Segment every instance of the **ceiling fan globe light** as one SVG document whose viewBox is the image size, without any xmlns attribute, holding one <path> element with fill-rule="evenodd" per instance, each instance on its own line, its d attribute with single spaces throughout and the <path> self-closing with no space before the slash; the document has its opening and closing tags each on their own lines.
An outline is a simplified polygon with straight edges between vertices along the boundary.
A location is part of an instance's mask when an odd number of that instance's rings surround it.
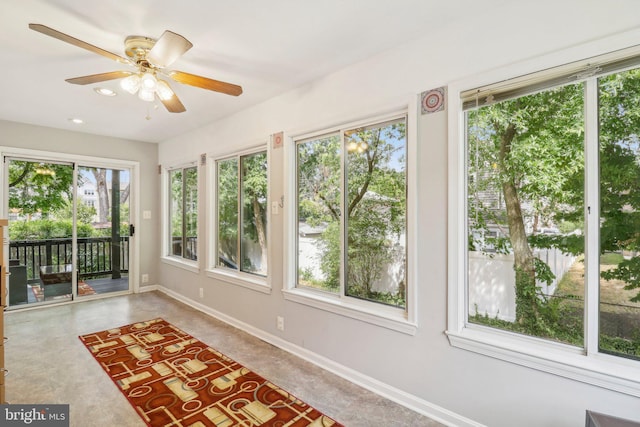
<svg viewBox="0 0 640 427">
<path fill-rule="evenodd" d="M 157 84 L 156 91 L 160 99 L 165 101 L 171 99 L 174 95 L 174 93 L 167 82 L 163 80 L 158 79 Z"/>
<path fill-rule="evenodd" d="M 140 80 L 141 87 L 148 90 L 152 91 L 156 89 L 157 85 L 157 81 L 154 75 L 148 72 L 143 74 Z"/>
<path fill-rule="evenodd" d="M 138 75 L 134 74 L 121 80 L 120 85 L 122 89 L 132 94 L 136 93 L 140 87 L 140 78 Z"/>
<path fill-rule="evenodd" d="M 139 91 L 138 92 L 138 96 L 141 100 L 149 102 L 153 102 L 155 99 L 155 92 L 153 89 L 151 90 L 141 87 Z"/>
</svg>

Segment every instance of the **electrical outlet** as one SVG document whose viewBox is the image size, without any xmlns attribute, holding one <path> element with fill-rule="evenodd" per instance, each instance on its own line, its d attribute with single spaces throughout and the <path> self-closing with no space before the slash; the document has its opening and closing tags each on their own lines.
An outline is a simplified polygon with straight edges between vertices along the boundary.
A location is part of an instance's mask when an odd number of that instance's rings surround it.
<svg viewBox="0 0 640 427">
<path fill-rule="evenodd" d="M 142 274 L 141 279 L 142 283 L 148 283 L 149 281 L 149 275 L 147 274 Z"/>
<path fill-rule="evenodd" d="M 281 331 L 284 331 L 284 318 L 281 316 L 277 316 L 277 329 Z"/>
<path fill-rule="evenodd" d="M 200 289 L 199 287 L 199 297 L 202 298 L 204 297 L 204 294 L 202 286 Z"/>
</svg>

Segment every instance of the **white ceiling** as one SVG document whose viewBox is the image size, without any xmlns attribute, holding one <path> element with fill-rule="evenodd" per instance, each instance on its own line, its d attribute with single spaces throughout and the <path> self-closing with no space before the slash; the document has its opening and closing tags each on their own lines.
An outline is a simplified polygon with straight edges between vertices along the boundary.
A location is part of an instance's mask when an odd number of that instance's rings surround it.
<svg viewBox="0 0 640 427">
<path fill-rule="evenodd" d="M 4 70 L 0 84 L 0 119 L 143 141 L 160 142 L 266 100 L 281 93 L 397 45 L 424 35 L 432 28 L 463 13 L 468 16 L 489 3 L 462 0 L 152 0 L 4 0 L 0 18 L 0 69 Z M 158 109 L 119 89 L 119 80 L 86 86 L 73 85 L 64 81 L 68 78 L 132 68 L 104 57 L 29 29 L 28 23 L 42 24 L 124 57 L 123 42 L 127 35 L 141 35 L 157 38 L 167 29 L 179 33 L 195 45 L 169 68 L 241 85 L 245 93 L 236 97 L 174 83 L 172 87 L 188 110 L 182 114 L 168 113 L 160 103 Z M 114 88 L 119 94 L 111 98 L 97 95 L 93 89 L 98 86 Z M 68 120 L 73 117 L 84 119 L 84 125 L 74 125 Z"/>
</svg>

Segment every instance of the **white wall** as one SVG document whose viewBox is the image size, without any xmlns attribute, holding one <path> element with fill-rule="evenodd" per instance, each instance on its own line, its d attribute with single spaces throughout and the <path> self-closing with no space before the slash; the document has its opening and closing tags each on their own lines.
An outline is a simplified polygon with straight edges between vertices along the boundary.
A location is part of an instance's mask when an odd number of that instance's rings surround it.
<svg viewBox="0 0 640 427">
<path fill-rule="evenodd" d="M 451 347 L 445 335 L 447 312 L 447 113 L 418 116 L 418 182 L 409 184 L 417 187 L 417 226 L 415 230 L 418 244 L 417 262 L 418 284 L 418 329 L 415 337 L 285 300 L 281 291 L 284 278 L 284 227 L 282 215 L 271 215 L 271 294 L 261 293 L 206 277 L 204 255 L 199 274 L 160 263 L 161 286 L 264 333 L 269 334 L 407 393 L 406 398 L 427 412 L 433 403 L 433 413 L 454 424 L 465 424 L 464 419 L 448 414 L 442 408 L 487 426 L 583 426 L 586 408 L 640 420 L 640 402 L 636 398 Z M 289 136 L 378 114 L 409 104 L 421 92 L 492 69 L 498 76 L 507 64 L 515 64 L 513 72 L 524 69 L 516 64 L 545 54 L 544 63 L 562 63 L 633 45 L 640 40 L 640 32 L 628 30 L 637 26 L 640 4 L 634 1 L 565 1 L 505 2 L 502 8 L 490 10 L 466 22 L 443 22 L 441 27 L 425 28 L 425 37 L 367 60 L 196 131 L 161 143 L 158 156 L 162 165 L 196 160 L 201 153 L 218 155 L 268 141 L 269 135 L 282 130 Z M 275 200 L 285 193 L 285 149 L 270 150 L 271 196 Z M 287 329 L 280 333 L 276 328 L 275 316 L 285 316 Z M 205 189 L 201 188 L 201 219 L 206 216 Z M 198 296 L 198 288 L 204 288 L 204 299 Z M 202 221 L 201 237 L 208 231 Z"/>
<path fill-rule="evenodd" d="M 134 223 L 136 227 L 136 243 L 141 247 L 139 267 L 141 273 L 148 273 L 150 277 L 149 284 L 155 283 L 159 280 L 158 271 L 158 265 L 160 240 L 159 235 L 159 182 L 157 170 L 157 144 L 106 137 L 11 122 L 5 121 L 0 121 L 0 146 L 60 153 L 98 157 L 111 159 L 135 161 L 140 162 L 139 179 L 140 183 L 139 196 L 140 212 L 149 209 L 152 213 L 152 219 L 140 220 Z"/>
</svg>

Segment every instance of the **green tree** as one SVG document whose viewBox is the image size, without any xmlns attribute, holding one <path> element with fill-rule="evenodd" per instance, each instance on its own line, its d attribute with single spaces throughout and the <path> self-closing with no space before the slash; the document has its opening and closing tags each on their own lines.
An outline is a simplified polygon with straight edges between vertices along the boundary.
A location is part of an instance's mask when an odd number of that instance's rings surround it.
<svg viewBox="0 0 640 427">
<path fill-rule="evenodd" d="M 406 233 L 406 192 L 404 158 L 405 122 L 394 122 L 345 132 L 346 162 L 346 199 L 344 204 L 346 229 L 346 293 L 351 296 L 404 306 L 404 268 L 400 269 L 397 280 L 398 292 L 376 293 L 373 285 L 384 277 L 390 264 L 404 266 L 404 250 L 398 247 L 396 242 Z M 306 142 L 298 145 L 298 160 L 299 218 L 311 225 L 322 225 L 326 227 L 320 238 L 321 259 L 320 268 L 325 277 L 320 286 L 333 291 L 339 289 L 342 254 L 341 233 L 341 166 L 342 153 L 340 139 L 337 135 Z"/>
<path fill-rule="evenodd" d="M 333 291 L 339 290 L 340 254 L 340 163 L 341 154 L 340 139 L 336 134 L 332 136 L 309 141 L 297 145 L 298 169 L 297 175 L 298 189 L 298 206 L 302 208 L 304 219 L 309 226 L 326 226 L 325 230 L 320 239 L 320 249 L 323 253 L 320 267 L 325 279 L 318 282 L 320 287 Z"/>
<path fill-rule="evenodd" d="M 602 272 L 603 279 L 619 279 L 626 283 L 625 289 L 630 290 L 638 289 L 638 293 L 631 300 L 640 303 L 640 257 L 636 256 L 640 248 L 640 106 L 638 102 L 640 98 L 640 68 L 611 75 L 599 80 L 600 152 L 600 184 L 601 216 L 604 220 L 601 225 L 600 238 L 601 252 L 623 252 L 634 255 L 622 260 L 614 269 Z"/>
<path fill-rule="evenodd" d="M 267 246 L 266 223 L 267 219 L 266 215 L 267 207 L 267 157 L 266 152 L 256 153 L 242 158 L 242 179 L 243 185 L 242 189 L 243 213 L 243 237 L 247 238 L 259 244 L 261 252 L 260 266 L 247 265 L 244 267 L 250 271 L 266 274 L 267 265 Z"/>
<path fill-rule="evenodd" d="M 194 252 L 197 248 L 196 240 L 197 236 L 198 214 L 198 175 L 196 166 L 187 168 L 173 170 L 169 172 L 171 213 L 170 217 L 172 238 L 172 254 L 191 259 L 196 259 L 198 255 Z M 188 245 L 184 244 L 188 241 Z"/>
<path fill-rule="evenodd" d="M 218 223 L 217 236 L 218 246 L 217 250 L 218 254 L 219 262 L 230 263 L 235 265 L 239 265 L 238 254 L 238 212 L 239 208 L 238 201 L 238 163 L 236 158 L 232 159 L 217 161 L 217 217 Z"/>
<path fill-rule="evenodd" d="M 77 222 L 80 224 L 86 224 L 90 225 L 93 221 L 93 219 L 97 212 L 95 207 L 87 205 L 83 203 L 78 203 L 76 212 L 77 218 Z M 65 204 L 61 207 L 54 211 L 51 215 L 54 218 L 58 220 L 68 220 L 70 221 L 73 216 L 72 210 L 73 206 L 71 201 L 65 199 Z"/>
<path fill-rule="evenodd" d="M 221 262 L 230 264 L 244 271 L 266 275 L 267 271 L 267 235 L 266 231 L 267 217 L 267 152 L 259 152 L 253 154 L 217 161 L 218 240 L 218 255 Z M 260 246 L 260 261 L 253 261 L 249 253 L 253 241 Z M 239 239 L 241 253 L 238 260 L 238 249 Z M 241 233 L 238 234 L 239 220 Z"/>
<path fill-rule="evenodd" d="M 10 160 L 9 165 L 9 209 L 13 209 L 28 217 L 38 213 L 46 217 L 53 211 L 64 207 L 72 197 L 73 170 L 72 166 L 52 163 L 15 160 Z"/>
<path fill-rule="evenodd" d="M 544 333 L 550 326 L 540 311 L 547 308 L 545 299 L 541 297 L 536 283 L 553 280 L 549 266 L 533 257 L 533 248 L 556 248 L 575 255 L 584 253 L 584 238 L 581 233 L 548 235 L 534 233 L 540 227 L 567 223 L 583 228 L 584 204 L 584 149 L 583 84 L 572 84 L 479 108 L 468 113 L 469 198 L 469 250 L 478 250 L 490 242 L 500 253 L 513 253 L 516 291 L 516 322 L 534 334 Z M 625 251 L 635 254 L 640 246 L 640 194 L 637 187 L 640 180 L 640 164 L 638 155 L 640 120 L 640 70 L 632 71 L 599 78 L 600 218 L 600 253 Z M 602 274 L 605 279 L 617 278 L 625 281 L 628 289 L 640 288 L 640 260 L 635 255 Z M 502 237 L 484 239 L 492 227 L 500 229 Z M 497 209 L 487 201 L 488 195 L 498 199 L 505 207 Z M 532 225 L 533 234 L 527 235 L 524 228 L 527 223 Z M 640 301 L 640 295 L 633 300 Z"/>
<path fill-rule="evenodd" d="M 472 111 L 468 115 L 469 130 L 468 147 L 470 155 L 470 174 L 475 178 L 469 181 L 471 235 L 481 236 L 486 235 L 490 224 L 501 228 L 506 239 L 496 239 L 498 251 L 513 253 L 516 279 L 516 322 L 534 331 L 547 327 L 539 314 L 541 301 L 537 291 L 537 280 L 549 281 L 553 278 L 548 267 L 535 259 L 526 231 L 526 219 L 531 217 L 534 230 L 542 223 L 554 223 L 558 216 L 572 211 L 581 210 L 581 206 L 568 206 L 563 202 L 571 195 L 575 198 L 581 198 L 582 190 L 574 186 L 571 178 L 576 174 L 583 174 L 584 160 L 582 113 L 582 85 L 568 85 L 562 87 L 498 103 Z M 505 209 L 488 208 L 481 200 L 486 192 L 497 194 Z M 471 241 L 472 249 L 477 242 Z"/>
</svg>

